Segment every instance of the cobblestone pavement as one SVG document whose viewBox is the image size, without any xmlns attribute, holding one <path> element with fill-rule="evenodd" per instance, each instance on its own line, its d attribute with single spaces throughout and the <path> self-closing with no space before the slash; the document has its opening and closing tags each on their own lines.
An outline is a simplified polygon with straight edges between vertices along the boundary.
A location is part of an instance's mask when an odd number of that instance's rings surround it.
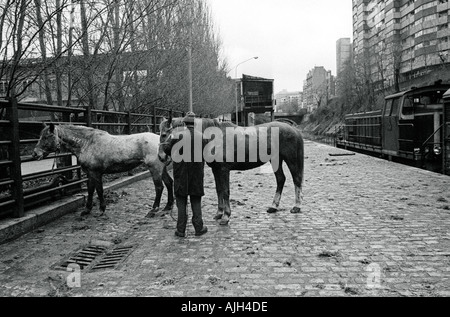
<svg viewBox="0 0 450 317">
<path fill-rule="evenodd" d="M 195 238 L 193 227 L 189 223 L 187 239 L 174 237 L 175 221 L 168 215 L 160 214 L 153 218 L 145 218 L 154 197 L 153 185 L 150 178 L 108 194 L 108 205 L 105 218 L 90 216 L 84 220 L 79 219 L 80 210 L 0 246 L 0 296 L 300 296 L 450 296 L 450 177 L 429 172 L 363 155 L 329 156 L 330 153 L 349 154 L 343 150 L 308 141 L 305 145 L 306 158 L 303 208 L 301 215 L 288 212 L 294 203 L 294 188 L 291 177 L 285 166 L 287 179 L 279 212 L 275 214 L 266 213 L 275 192 L 275 177 L 261 169 L 231 173 L 232 217 L 229 226 L 221 227 L 213 219 L 216 207 L 216 194 L 211 170 L 206 167 L 205 194 L 203 201 L 204 220 L 209 229 L 206 235 Z M 53 265 L 85 245 L 134 246 L 128 257 L 116 269 L 92 271 L 68 272 L 54 269 Z"/>
</svg>

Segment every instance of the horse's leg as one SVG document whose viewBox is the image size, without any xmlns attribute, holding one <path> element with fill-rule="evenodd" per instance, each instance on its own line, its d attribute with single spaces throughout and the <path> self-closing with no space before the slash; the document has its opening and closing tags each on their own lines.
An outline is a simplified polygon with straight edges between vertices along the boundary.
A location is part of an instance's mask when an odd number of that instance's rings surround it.
<svg viewBox="0 0 450 317">
<path fill-rule="evenodd" d="M 272 206 L 266 211 L 269 213 L 277 213 L 280 202 L 282 193 L 286 179 L 282 166 L 283 161 L 281 160 L 279 161 L 279 165 L 278 167 L 274 173 L 276 178 L 277 186 L 276 192 L 273 201 Z"/>
<path fill-rule="evenodd" d="M 163 180 L 163 174 L 165 167 L 163 163 L 157 159 L 144 160 L 145 164 L 147 167 L 151 175 L 154 184 L 156 196 L 152 208 L 146 216 L 150 218 L 153 217 L 159 208 L 162 195 L 164 189 Z"/>
<path fill-rule="evenodd" d="M 229 221 L 231 215 L 230 200 L 230 170 L 226 168 L 222 168 L 221 171 L 220 175 L 222 186 L 221 185 L 222 197 L 223 215 L 219 223 L 221 225 L 227 225 Z"/>
<path fill-rule="evenodd" d="M 288 166 L 292 176 L 295 188 L 295 206 L 291 209 L 291 213 L 301 213 L 302 188 L 304 168 L 303 155 L 301 155 L 299 160 L 294 160 L 290 159 L 286 162 Z"/>
<path fill-rule="evenodd" d="M 153 166 L 149 167 L 151 173 L 155 189 L 156 196 L 155 197 L 154 203 L 151 210 L 146 216 L 147 217 L 153 217 L 159 208 L 162 195 L 164 188 L 163 182 L 162 179 L 162 170 L 159 170 Z"/>
<path fill-rule="evenodd" d="M 215 181 L 217 197 L 218 197 L 218 209 L 214 219 L 217 220 L 221 219 L 223 215 L 224 206 L 223 205 L 223 188 L 222 181 L 220 173 L 220 167 L 213 167 L 212 169 Z"/>
<path fill-rule="evenodd" d="M 167 204 L 163 210 L 165 211 L 169 211 L 173 209 L 174 201 L 174 200 L 173 180 L 167 171 L 167 169 L 165 166 L 162 173 L 162 179 L 167 189 L 168 193 L 168 199 Z"/>
<path fill-rule="evenodd" d="M 102 175 L 101 173 L 95 173 L 93 178 L 94 180 L 95 187 L 98 197 L 100 204 L 100 212 L 101 210 L 100 216 L 103 215 L 106 209 L 106 202 L 105 202 L 103 186 Z"/>
<path fill-rule="evenodd" d="M 81 213 L 81 217 L 82 216 L 90 214 L 93 206 L 93 194 L 95 190 L 95 184 L 93 179 L 90 174 L 91 173 L 86 173 L 88 174 L 87 187 L 88 191 L 88 195 L 85 210 Z"/>
</svg>

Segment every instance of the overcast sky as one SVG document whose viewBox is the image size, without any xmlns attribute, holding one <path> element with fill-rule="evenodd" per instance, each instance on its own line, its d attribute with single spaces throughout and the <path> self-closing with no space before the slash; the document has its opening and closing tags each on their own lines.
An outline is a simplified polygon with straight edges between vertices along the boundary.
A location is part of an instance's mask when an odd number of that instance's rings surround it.
<svg viewBox="0 0 450 317">
<path fill-rule="evenodd" d="M 235 78 L 235 66 L 241 62 L 258 55 L 258 60 L 251 60 L 239 66 L 237 70 L 238 77 L 244 74 L 274 79 L 275 94 L 285 88 L 289 91 L 303 91 L 303 83 L 309 70 L 316 66 L 322 66 L 336 74 L 336 41 L 340 38 L 348 37 L 352 39 L 352 0 L 208 0 L 212 13 L 215 26 L 223 44 L 223 56 L 227 61 L 231 71 L 230 76 Z"/>
</svg>

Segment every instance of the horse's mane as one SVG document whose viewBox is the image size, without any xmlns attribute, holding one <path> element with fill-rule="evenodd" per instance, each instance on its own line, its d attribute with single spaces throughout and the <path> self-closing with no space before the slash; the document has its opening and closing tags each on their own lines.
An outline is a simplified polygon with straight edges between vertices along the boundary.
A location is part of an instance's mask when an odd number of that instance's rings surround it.
<svg viewBox="0 0 450 317">
<path fill-rule="evenodd" d="M 297 128 L 298 126 L 298 124 L 292 120 L 284 118 L 281 118 L 277 119 L 274 121 L 286 123 L 292 126 Z"/>
<path fill-rule="evenodd" d="M 201 120 L 203 129 L 204 128 L 213 127 L 225 128 L 230 127 L 238 127 L 238 126 L 231 122 L 225 121 L 220 123 L 218 119 L 202 118 L 197 118 L 194 120 Z M 172 126 L 175 128 L 184 125 L 182 116 L 177 118 L 173 118 L 172 121 Z"/>
<path fill-rule="evenodd" d="M 64 131 L 64 129 L 72 130 L 71 131 L 76 134 L 81 134 L 86 137 L 89 137 L 95 134 L 99 134 L 108 135 L 110 134 L 106 131 L 102 130 L 84 126 L 80 125 L 65 124 L 61 124 L 57 126 L 61 127 Z"/>
<path fill-rule="evenodd" d="M 234 127 L 238 127 L 234 123 L 226 121 L 221 122 L 217 119 L 201 118 L 204 127 L 217 127 L 221 128 Z"/>
<path fill-rule="evenodd" d="M 205 129 L 209 127 L 216 127 L 224 129 L 224 128 L 233 127 L 239 127 L 239 126 L 230 121 L 225 121 L 221 122 L 220 123 L 218 119 L 202 118 L 197 118 L 194 120 L 201 120 L 202 124 L 202 128 Z M 280 122 L 285 123 L 295 128 L 299 128 L 299 126 L 295 121 L 285 118 L 280 118 L 273 121 L 276 122 Z M 172 118 L 172 127 L 174 128 L 182 126 L 184 126 L 183 117 Z"/>
</svg>

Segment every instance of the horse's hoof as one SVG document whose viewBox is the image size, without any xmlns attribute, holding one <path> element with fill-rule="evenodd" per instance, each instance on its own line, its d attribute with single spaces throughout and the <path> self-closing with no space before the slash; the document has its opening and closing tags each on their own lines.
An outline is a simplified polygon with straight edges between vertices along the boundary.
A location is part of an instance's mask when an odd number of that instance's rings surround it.
<svg viewBox="0 0 450 317">
<path fill-rule="evenodd" d="M 294 214 L 302 213 L 301 212 L 301 211 L 300 207 L 293 207 L 290 212 Z"/>
<path fill-rule="evenodd" d="M 76 221 L 83 221 L 86 219 L 81 215 L 77 216 L 75 218 Z"/>
<path fill-rule="evenodd" d="M 222 218 L 219 222 L 219 223 L 221 226 L 225 226 L 228 225 L 229 221 L 230 220 L 226 217 Z"/>
<path fill-rule="evenodd" d="M 267 213 L 275 213 L 279 210 L 278 209 L 271 207 L 267 210 Z"/>
<path fill-rule="evenodd" d="M 214 220 L 218 220 L 222 219 L 223 215 L 224 214 L 217 214 L 214 216 Z"/>
<path fill-rule="evenodd" d="M 149 211 L 152 213 L 156 213 L 161 209 L 158 207 L 154 207 Z"/>
<path fill-rule="evenodd" d="M 155 212 L 151 211 L 144 217 L 149 218 L 154 218 L 156 214 Z"/>
<path fill-rule="evenodd" d="M 173 209 L 173 205 L 169 205 L 171 206 L 167 205 L 163 210 L 164 211 L 171 211 Z"/>
<path fill-rule="evenodd" d="M 108 217 L 105 213 L 105 210 L 100 210 L 100 213 L 96 214 L 98 213 L 94 213 L 93 216 L 96 218 L 108 219 Z"/>
</svg>

